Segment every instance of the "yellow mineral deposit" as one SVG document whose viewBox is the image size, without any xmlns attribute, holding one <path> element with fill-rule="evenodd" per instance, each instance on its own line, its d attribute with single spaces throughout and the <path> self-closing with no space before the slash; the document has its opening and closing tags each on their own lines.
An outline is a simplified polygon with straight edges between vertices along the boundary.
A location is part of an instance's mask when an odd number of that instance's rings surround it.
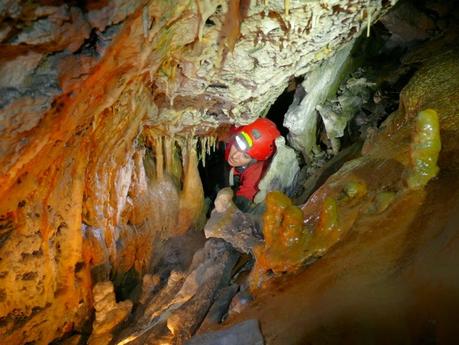
<svg viewBox="0 0 459 345">
<path fill-rule="evenodd" d="M 291 200 L 287 196 L 280 192 L 275 191 L 270 193 L 266 196 L 266 209 L 263 216 L 263 230 L 265 242 L 265 247 L 270 248 L 278 239 L 279 234 L 279 230 L 282 220 L 282 216 L 285 209 L 291 205 Z"/>
<path fill-rule="evenodd" d="M 338 228 L 338 224 L 337 207 L 335 199 L 331 197 L 327 197 L 323 203 L 322 209 L 320 213 L 320 217 L 319 224 L 317 230 L 318 233 L 324 233 L 333 231 Z"/>
<path fill-rule="evenodd" d="M 418 113 L 416 120 L 416 126 L 410 149 L 412 168 L 408 176 L 407 181 L 409 188 L 414 189 L 419 189 L 424 187 L 428 182 L 431 179 L 437 175 L 439 170 L 437 163 L 438 158 L 441 148 L 440 129 L 438 115 L 436 111 L 432 109 L 427 109 Z"/>
<path fill-rule="evenodd" d="M 331 196 L 334 192 L 326 191 L 329 195 L 325 197 L 317 209 L 313 208 L 313 215 L 318 214 L 317 221 L 308 222 L 312 224 L 305 225 L 305 215 L 300 208 L 292 204 L 291 200 L 281 192 L 270 192 L 266 198 L 266 208 L 263 218 L 263 232 L 265 239 L 265 243 L 254 248 L 256 263 L 249 278 L 249 282 L 252 292 L 261 287 L 268 278 L 267 273 L 271 272 L 275 274 L 297 271 L 308 258 L 321 256 L 331 247 L 340 240 L 343 231 L 339 223 L 337 200 Z M 365 182 L 352 181 L 345 184 L 343 190 L 345 194 L 345 198 L 342 202 L 352 206 L 348 201 L 361 198 L 367 194 L 367 188 Z M 352 224 L 352 220 L 345 222 L 348 229 Z M 355 219 L 352 211 L 350 218 Z"/>
<path fill-rule="evenodd" d="M 263 216 L 263 232 L 265 239 L 265 243 L 254 248 L 254 253 L 256 262 L 249 279 L 250 286 L 253 291 L 260 287 L 267 278 L 266 274 L 270 271 L 274 273 L 291 272 L 297 270 L 301 265 L 305 257 L 305 251 L 310 236 L 304 225 L 302 210 L 296 206 L 292 204 L 291 200 L 281 192 L 276 191 L 268 193 L 266 200 L 266 210 Z"/>
<path fill-rule="evenodd" d="M 345 195 L 350 199 L 354 199 L 359 198 L 367 194 L 367 186 L 364 182 L 358 181 L 350 181 L 345 185 L 344 190 Z"/>
<path fill-rule="evenodd" d="M 296 248 L 301 242 L 302 238 L 304 238 L 304 233 L 303 229 L 304 225 L 303 213 L 299 207 L 292 205 L 285 210 L 281 226 L 281 241 L 284 247 Z"/>
<path fill-rule="evenodd" d="M 323 255 L 323 253 L 340 239 L 341 234 L 341 230 L 339 226 L 338 219 L 338 209 L 336 200 L 332 196 L 327 196 L 324 200 L 320 212 L 319 221 L 316 228 L 314 232 L 314 237 L 311 243 L 311 250 L 318 255 Z"/>
<path fill-rule="evenodd" d="M 388 191 L 384 191 L 376 194 L 373 204 L 370 206 L 369 213 L 381 213 L 385 211 L 392 203 L 396 197 L 396 193 L 394 192 Z"/>
</svg>

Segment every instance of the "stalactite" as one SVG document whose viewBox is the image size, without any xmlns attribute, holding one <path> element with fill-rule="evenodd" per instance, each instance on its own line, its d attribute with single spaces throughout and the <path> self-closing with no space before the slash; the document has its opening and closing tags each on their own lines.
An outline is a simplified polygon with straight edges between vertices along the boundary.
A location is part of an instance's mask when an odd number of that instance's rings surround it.
<svg viewBox="0 0 459 345">
<path fill-rule="evenodd" d="M 156 177 L 158 180 L 162 180 L 164 176 L 164 155 L 163 150 L 164 152 L 163 145 L 163 141 L 161 136 L 156 136 L 154 139 L 154 144 L 156 167 Z"/>
<path fill-rule="evenodd" d="M 214 135 L 212 142 L 212 148 L 214 152 L 217 146 L 218 138 L 215 136 Z"/>
<path fill-rule="evenodd" d="M 150 178 L 148 199 L 150 204 L 149 211 L 151 215 L 147 217 L 148 227 L 156 229 L 158 236 L 177 234 L 185 232 L 199 221 L 203 211 L 203 190 L 197 166 L 198 162 L 198 155 L 196 149 L 199 140 L 201 151 L 201 159 L 205 159 L 205 154 L 210 148 L 209 137 L 196 138 L 192 133 L 184 137 L 165 137 L 149 128 L 145 133 L 147 143 L 153 147 L 154 160 L 146 159 L 146 172 Z M 155 174 L 150 174 L 153 169 Z M 181 151 L 179 155 L 177 148 Z"/>
<path fill-rule="evenodd" d="M 196 149 L 197 140 L 192 137 L 188 137 L 184 143 L 182 143 L 182 157 L 184 174 L 183 179 L 183 186 L 180 195 L 180 203 L 177 228 L 177 233 L 183 233 L 198 222 L 202 216 L 204 201 L 204 195 L 203 188 L 198 169 L 198 159 Z"/>
<path fill-rule="evenodd" d="M 175 182 L 178 187 L 180 186 L 180 181 L 182 180 L 183 174 L 181 158 L 181 153 L 176 140 L 174 137 L 172 147 L 172 162 L 170 174 L 173 178 Z"/>
<path fill-rule="evenodd" d="M 215 151 L 217 140 L 217 138 L 213 135 L 205 135 L 207 136 L 202 136 L 198 137 L 198 145 L 200 149 L 198 156 L 198 162 L 199 160 L 204 167 L 205 167 L 206 159 L 206 155 L 210 155 L 211 153 Z"/>
<path fill-rule="evenodd" d="M 205 161 L 207 141 L 207 137 L 199 137 L 199 140 L 198 140 L 200 148 L 200 154 L 198 157 L 198 162 L 200 159 L 204 168 L 205 166 Z"/>
<path fill-rule="evenodd" d="M 370 4 L 370 0 L 368 0 L 367 5 L 367 10 L 366 8 L 367 14 L 367 27 L 366 36 L 369 37 L 370 37 L 371 18 L 371 11 Z"/>
<path fill-rule="evenodd" d="M 168 174 L 172 174 L 173 161 L 174 157 L 174 148 L 173 150 L 174 140 L 170 137 L 164 137 L 163 140 L 163 146 L 165 158 L 165 168 Z"/>
<path fill-rule="evenodd" d="M 222 66 L 225 60 L 228 53 L 233 51 L 240 34 L 240 25 L 243 19 L 241 15 L 240 8 L 240 4 L 241 0 L 229 0 L 228 8 L 222 28 L 219 34 L 219 61 L 218 65 Z"/>
<path fill-rule="evenodd" d="M 201 9 L 200 6 L 201 1 L 199 0 L 195 0 L 195 3 L 197 10 L 196 9 L 198 20 L 198 28 L 196 36 L 197 39 L 199 43 L 200 42 L 202 38 L 202 33 L 205 22 L 206 19 L 203 18 L 203 14 Z"/>
<path fill-rule="evenodd" d="M 290 4 L 290 0 L 284 0 L 284 13 L 287 17 L 289 14 Z"/>
</svg>

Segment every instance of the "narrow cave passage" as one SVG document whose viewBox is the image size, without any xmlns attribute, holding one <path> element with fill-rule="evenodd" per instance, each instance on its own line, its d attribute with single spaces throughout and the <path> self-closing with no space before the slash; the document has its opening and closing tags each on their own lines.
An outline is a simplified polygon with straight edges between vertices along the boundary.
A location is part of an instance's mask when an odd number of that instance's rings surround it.
<svg viewBox="0 0 459 345">
<path fill-rule="evenodd" d="M 225 180 L 225 141 L 219 141 L 215 149 L 205 155 L 205 158 L 200 160 L 199 165 L 199 171 L 203 184 L 205 197 L 207 197 L 212 201 L 215 199 L 217 191 L 227 184 Z M 301 77 L 293 80 L 285 90 L 273 103 L 269 108 L 265 116 L 268 119 L 274 122 L 279 130 L 282 136 L 286 138 L 289 130 L 283 126 L 284 116 L 287 112 L 288 108 L 292 104 L 295 91 L 297 84 L 301 83 Z M 229 131 L 229 127 L 228 127 L 223 131 Z M 198 145 L 198 151 L 200 151 L 200 147 Z"/>
<path fill-rule="evenodd" d="M 444 0 L 354 1 L 148 1 L 8 1 L 0 3 L 0 313 L 0 344 L 102 345 L 214 345 L 220 342 L 239 345 L 435 343 L 456 344 L 456 316 L 459 305 L 458 241 L 459 173 L 459 11 L 457 3 Z M 224 146 L 217 143 L 229 125 L 247 123 L 264 116 L 276 124 L 282 136 L 261 180 L 253 213 L 231 206 L 222 210 L 213 209 L 216 192 L 224 183 Z"/>
</svg>

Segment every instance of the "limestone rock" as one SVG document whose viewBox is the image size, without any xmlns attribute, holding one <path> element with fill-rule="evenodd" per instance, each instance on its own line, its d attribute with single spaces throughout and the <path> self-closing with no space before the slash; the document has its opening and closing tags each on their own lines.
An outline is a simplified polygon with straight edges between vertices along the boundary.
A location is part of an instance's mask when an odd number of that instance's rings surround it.
<svg viewBox="0 0 459 345">
<path fill-rule="evenodd" d="M 73 55 L 66 56 L 59 61 L 58 70 L 59 68 L 59 83 L 60 87 L 64 93 L 68 92 L 72 89 L 79 86 L 80 83 L 86 78 L 87 78 L 91 70 L 99 60 L 95 57 L 90 55 L 78 54 L 79 55 Z"/>
<path fill-rule="evenodd" d="M 5 63 L 0 66 L 0 88 L 5 88 L 10 87 L 18 89 L 25 86 L 26 78 L 33 73 L 33 72 L 38 65 L 44 54 L 37 53 L 32 51 L 27 53 Z"/>
<path fill-rule="evenodd" d="M 175 297 L 180 290 L 184 282 L 185 278 L 185 274 L 178 272 L 171 272 L 166 285 L 160 290 L 158 294 L 154 295 L 152 299 L 148 304 L 142 317 L 140 321 L 140 325 L 144 327 L 147 325 L 157 321 L 161 314 L 171 306 Z"/>
<path fill-rule="evenodd" d="M 139 299 L 139 303 L 143 304 L 147 301 L 149 297 L 151 297 L 152 292 L 159 286 L 160 281 L 160 277 L 157 275 L 145 274 L 142 279 L 142 288 L 141 295 Z"/>
<path fill-rule="evenodd" d="M 9 216 L 0 216 L 0 249 L 2 248 L 5 243 L 9 238 L 15 229 L 13 217 Z"/>
<path fill-rule="evenodd" d="M 195 255 L 190 269 L 191 273 L 187 278 L 177 296 L 179 300 L 185 296 L 190 296 L 186 302 L 176 310 L 172 310 L 172 314 L 167 320 L 167 327 L 176 338 L 176 343 L 180 344 L 192 336 L 203 320 L 213 302 L 215 295 L 220 288 L 227 285 L 230 279 L 232 270 L 237 261 L 239 256 L 228 243 L 219 239 L 210 239 L 206 243 L 203 249 Z"/>
<path fill-rule="evenodd" d="M 83 15 L 80 9 L 76 7 L 69 7 L 66 5 L 61 5 L 56 11 L 46 18 L 36 20 L 32 25 L 26 28 L 10 41 L 14 45 L 26 44 L 29 45 L 44 45 L 53 51 L 57 51 L 65 49 L 74 52 L 79 49 L 83 42 L 89 35 L 90 28 Z"/>
<path fill-rule="evenodd" d="M 11 31 L 11 27 L 2 23 L 0 25 L 0 42 L 2 42 L 8 35 Z"/>
<path fill-rule="evenodd" d="M 263 337 L 260 331 L 258 321 L 256 320 L 248 320 L 220 331 L 210 332 L 195 336 L 186 343 L 186 345 L 227 345 L 231 344 L 246 345 L 263 345 L 264 343 Z"/>
<path fill-rule="evenodd" d="M 435 28 L 435 25 L 432 19 L 409 2 L 401 2 L 396 6 L 385 16 L 381 20 L 381 21 L 391 34 L 391 39 L 389 43 L 392 46 L 403 45 L 409 45 L 419 41 L 427 39 Z"/>
<path fill-rule="evenodd" d="M 228 313 L 230 317 L 233 315 L 241 313 L 244 309 L 246 309 L 253 300 L 253 298 L 248 290 L 241 290 L 234 296 L 233 297 L 230 303 Z"/>
<path fill-rule="evenodd" d="M 236 284 L 231 285 L 220 289 L 215 297 L 215 301 L 210 308 L 205 318 L 200 327 L 204 329 L 213 325 L 219 324 L 223 320 L 224 316 L 228 313 L 228 309 L 231 302 L 234 296 L 237 292 L 240 286 Z"/>
<path fill-rule="evenodd" d="M 204 230 L 206 238 L 220 238 L 231 244 L 237 250 L 244 253 L 251 253 L 253 247 L 262 241 L 256 224 L 249 214 L 244 213 L 232 204 L 226 211 L 221 213 L 214 209 L 211 214 L 210 218 L 206 224 Z"/>
<path fill-rule="evenodd" d="M 114 0 L 109 2 L 106 6 L 98 6 L 98 4 L 94 4 L 88 3 L 86 7 L 88 11 L 87 17 L 89 22 L 91 26 L 96 28 L 100 31 L 104 31 L 106 27 L 121 22 L 137 8 L 140 2 L 139 0 Z"/>
<path fill-rule="evenodd" d="M 316 145 L 316 137 L 315 135 L 318 115 L 316 109 L 317 105 L 322 104 L 330 95 L 334 95 L 337 89 L 344 77 L 350 63 L 349 56 L 352 48 L 352 44 L 348 44 L 335 55 L 325 62 L 317 69 L 307 75 L 301 86 L 304 90 L 304 94 L 299 93 L 287 112 L 284 119 L 284 126 L 289 129 L 289 133 L 288 138 L 290 143 L 304 155 L 306 159 L 311 159 L 313 152 L 317 150 Z"/>
<path fill-rule="evenodd" d="M 57 64 L 60 59 L 68 53 L 59 53 L 49 57 L 44 57 L 40 54 L 30 53 L 15 60 L 6 63 L 2 69 L 6 74 L 2 76 L 0 91 L 0 133 L 4 134 L 17 135 L 35 128 L 42 118 L 44 114 L 51 106 L 53 99 L 60 91 L 58 83 Z M 0 155 L 5 156 L 8 152 L 8 147 L 12 142 L 8 140 L 2 140 L 0 143 L 2 150 L 0 150 Z M 15 148 L 15 150 L 20 150 L 27 140 L 22 140 Z M 8 76 L 12 73 L 12 77 Z"/>
<path fill-rule="evenodd" d="M 102 230 L 87 226 L 83 226 L 82 229 L 84 248 L 83 253 L 83 260 L 89 265 L 91 265 L 91 274 L 92 280 L 96 283 L 108 280 L 109 279 L 112 266 L 110 262 L 108 249 L 105 242 L 105 238 Z"/>
<path fill-rule="evenodd" d="M 103 344 L 105 340 L 109 340 L 104 344 L 108 344 L 111 339 L 111 335 L 109 333 L 115 329 L 119 324 L 127 318 L 131 311 L 133 304 L 129 299 L 118 303 L 116 303 L 113 284 L 110 280 L 105 282 L 101 282 L 96 284 L 93 289 L 94 301 L 94 307 L 96 311 L 96 317 L 93 326 L 93 331 L 91 337 L 88 342 L 88 344 Z"/>
<path fill-rule="evenodd" d="M 204 248 L 195 253 L 190 267 L 186 273 L 173 272 L 170 276 L 166 286 L 148 302 L 144 314 L 136 322 L 136 327 L 123 335 L 116 341 L 121 342 L 134 339 L 133 345 L 137 345 L 156 342 L 162 329 L 166 327 L 169 333 L 169 341 L 173 334 L 175 344 L 182 344 L 186 340 L 190 338 L 204 318 L 218 290 L 227 285 L 230 279 L 232 270 L 237 261 L 239 256 L 229 244 L 220 239 L 210 239 L 205 243 Z"/>
<path fill-rule="evenodd" d="M 15 0 L 5 0 L 7 1 L 2 1 L 0 4 L 0 17 L 4 17 L 9 16 L 13 18 L 16 18 L 20 16 L 22 9 L 22 4 L 19 2 Z"/>
<path fill-rule="evenodd" d="M 285 144 L 285 138 L 281 136 L 275 140 L 276 148 L 276 152 L 272 159 L 268 169 L 264 176 L 258 184 L 259 191 L 254 198 L 254 203 L 259 203 L 263 202 L 268 192 L 275 190 L 281 191 L 290 196 L 295 185 L 297 175 L 300 169 L 296 152 Z"/>
<path fill-rule="evenodd" d="M 108 345 L 112 341 L 113 337 L 110 333 L 103 333 L 105 334 L 101 334 L 95 335 L 96 334 L 91 335 L 87 342 L 88 345 Z"/>
<path fill-rule="evenodd" d="M 340 149 L 340 145 L 339 138 L 343 136 L 345 129 L 349 122 L 360 110 L 364 104 L 368 102 L 375 84 L 367 80 L 363 77 L 356 76 L 349 77 L 340 87 L 335 98 L 333 97 L 322 104 L 317 104 L 316 109 L 323 121 L 328 138 L 331 142 L 331 146 L 334 154 L 338 153 Z"/>
</svg>

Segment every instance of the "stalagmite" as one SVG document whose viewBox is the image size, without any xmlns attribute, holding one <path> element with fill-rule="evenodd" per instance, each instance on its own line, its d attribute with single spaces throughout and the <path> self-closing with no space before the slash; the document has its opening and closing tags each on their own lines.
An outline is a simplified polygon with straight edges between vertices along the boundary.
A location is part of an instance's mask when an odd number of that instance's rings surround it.
<svg viewBox="0 0 459 345">
<path fill-rule="evenodd" d="M 163 180 L 164 176 L 164 156 L 163 141 L 161 136 L 157 136 L 154 138 L 154 142 L 153 144 L 154 146 L 156 166 L 156 179 L 159 181 Z"/>
</svg>

